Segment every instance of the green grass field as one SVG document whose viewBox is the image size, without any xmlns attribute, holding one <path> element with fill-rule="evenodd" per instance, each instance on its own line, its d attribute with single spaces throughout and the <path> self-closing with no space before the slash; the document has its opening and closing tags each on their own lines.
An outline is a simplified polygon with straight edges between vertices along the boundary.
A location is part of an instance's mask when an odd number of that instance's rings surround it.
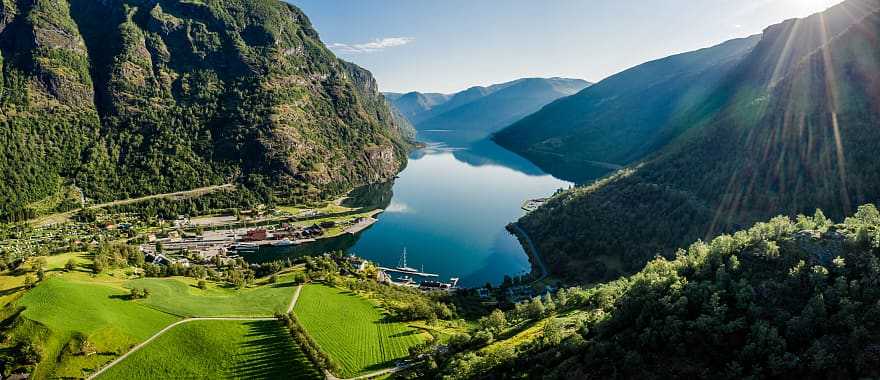
<svg viewBox="0 0 880 380">
<path fill-rule="evenodd" d="M 21 321 L 11 332 L 11 336 L 24 336 L 35 337 L 43 344 L 45 360 L 39 365 L 33 378 L 64 377 L 82 377 L 86 371 L 97 368 L 178 319 L 175 317 L 125 299 L 129 291 L 117 284 L 80 280 L 75 276 L 52 276 L 27 293 L 16 304 L 25 307 Z M 74 332 L 82 332 L 94 345 L 98 354 L 88 356 L 60 355 Z"/>
<path fill-rule="evenodd" d="M 323 379 L 322 375 L 307 359 L 285 329 L 276 321 L 196 321 L 182 324 L 172 329 L 101 375 L 100 380 L 171 379 Z"/>
<path fill-rule="evenodd" d="M 126 283 L 126 287 L 130 288 L 134 287 L 150 289 L 151 296 L 145 300 L 139 301 L 149 306 L 172 314 L 190 317 L 201 316 L 271 316 L 276 312 L 286 312 L 296 287 L 292 282 L 292 275 L 281 275 L 277 284 L 271 284 L 239 290 L 210 282 L 206 290 L 198 289 L 196 280 L 189 278 L 148 278 L 133 280 Z"/>
<path fill-rule="evenodd" d="M 336 376 L 350 377 L 393 366 L 394 361 L 408 355 L 408 348 L 420 343 L 425 339 L 420 332 L 401 323 L 386 322 L 382 311 L 368 300 L 346 291 L 321 285 L 307 285 L 303 289 L 294 311 L 303 326 L 317 343 L 342 369 Z"/>
</svg>

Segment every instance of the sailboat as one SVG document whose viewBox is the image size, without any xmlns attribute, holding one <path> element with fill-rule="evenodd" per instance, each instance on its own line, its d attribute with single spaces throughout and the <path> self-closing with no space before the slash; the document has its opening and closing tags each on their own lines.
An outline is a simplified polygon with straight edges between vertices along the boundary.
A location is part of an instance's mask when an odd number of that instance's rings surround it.
<svg viewBox="0 0 880 380">
<path fill-rule="evenodd" d="M 401 272 L 412 273 L 419 273 L 419 270 L 414 268 L 410 267 L 407 266 L 407 252 L 406 247 L 404 247 L 399 265 L 399 266 L 395 268 L 397 270 Z"/>
</svg>

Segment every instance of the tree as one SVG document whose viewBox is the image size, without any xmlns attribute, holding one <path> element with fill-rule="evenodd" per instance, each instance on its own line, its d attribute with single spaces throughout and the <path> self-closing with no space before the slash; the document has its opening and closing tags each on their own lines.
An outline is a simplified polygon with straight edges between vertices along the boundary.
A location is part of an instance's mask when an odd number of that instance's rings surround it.
<svg viewBox="0 0 880 380">
<path fill-rule="evenodd" d="M 37 271 L 46 269 L 47 265 L 47 260 L 46 258 L 41 256 L 42 257 L 37 257 L 34 262 L 34 269 Z"/>
<path fill-rule="evenodd" d="M 529 318 L 534 319 L 541 318 L 544 314 L 545 308 L 539 297 L 536 297 L 532 299 L 527 308 L 527 313 Z"/>
<path fill-rule="evenodd" d="M 563 332 L 561 322 L 555 318 L 552 318 L 544 324 L 542 331 L 542 341 L 544 345 L 553 346 L 558 345 L 562 340 L 563 336 Z"/>
<path fill-rule="evenodd" d="M 506 329 L 507 325 L 507 320 L 505 314 L 500 309 L 496 309 L 491 312 L 489 316 L 480 319 L 480 323 L 482 328 L 488 330 L 498 333 Z"/>
<path fill-rule="evenodd" d="M 72 259 L 69 259 L 65 265 L 65 270 L 69 272 L 75 270 L 77 266 L 77 263 L 75 259 L 71 258 Z"/>
<path fill-rule="evenodd" d="M 205 290 L 206 288 L 207 290 L 207 284 L 205 280 L 199 280 L 197 285 L 199 289 Z"/>
<path fill-rule="evenodd" d="M 35 277 L 31 274 L 27 274 L 25 277 L 24 282 L 24 287 L 27 289 L 32 289 L 35 285 L 37 281 Z"/>
<path fill-rule="evenodd" d="M 546 313 L 551 314 L 555 312 L 556 310 L 556 305 L 550 293 L 546 293 L 544 296 L 543 304 L 545 308 Z"/>
</svg>

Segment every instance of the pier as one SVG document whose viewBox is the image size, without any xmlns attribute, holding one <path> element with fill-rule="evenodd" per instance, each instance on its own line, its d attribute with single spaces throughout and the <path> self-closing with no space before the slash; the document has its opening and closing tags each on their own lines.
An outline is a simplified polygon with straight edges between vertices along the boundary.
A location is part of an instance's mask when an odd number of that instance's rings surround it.
<svg viewBox="0 0 880 380">
<path fill-rule="evenodd" d="M 417 276 L 422 277 L 439 277 L 439 274 L 419 272 L 417 271 L 402 270 L 393 268 L 379 267 L 380 270 L 387 272 L 398 273 Z"/>
</svg>

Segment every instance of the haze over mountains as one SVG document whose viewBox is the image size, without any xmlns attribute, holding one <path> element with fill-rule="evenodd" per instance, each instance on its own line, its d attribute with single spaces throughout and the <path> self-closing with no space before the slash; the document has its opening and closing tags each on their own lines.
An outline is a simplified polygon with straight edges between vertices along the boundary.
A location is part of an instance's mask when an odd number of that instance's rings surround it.
<svg viewBox="0 0 880 380">
<path fill-rule="evenodd" d="M 417 129 L 422 131 L 440 129 L 470 132 L 477 136 L 484 137 L 538 110 L 547 104 L 559 98 L 574 94 L 591 84 L 580 79 L 553 78 L 526 78 L 486 87 L 477 86 L 451 95 L 412 92 L 405 94 L 387 93 L 386 97 L 415 125 Z"/>
<path fill-rule="evenodd" d="M 715 78 L 712 87 L 685 85 L 684 79 L 658 80 L 647 77 L 637 84 L 644 100 L 658 99 L 657 92 L 676 102 L 659 120 L 629 120 L 627 115 L 641 115 L 637 107 L 621 108 L 626 91 L 603 93 L 619 86 L 621 78 L 636 77 L 645 65 L 555 103 L 497 135 L 495 139 L 554 171 L 571 172 L 585 159 L 633 161 L 642 156 L 647 159 L 600 182 L 562 194 L 520 222 L 534 238 L 555 272 L 591 281 L 639 269 L 655 254 L 668 254 L 694 240 L 736 229 L 778 214 L 811 213 L 818 208 L 839 219 L 860 204 L 880 200 L 880 162 L 875 158 L 880 145 L 880 47 L 875 36 L 880 35 L 880 2 L 873 0 L 851 0 L 817 15 L 768 27 L 762 36 L 720 46 L 739 46 L 724 64 L 709 66 L 697 74 L 702 78 Z M 510 144 L 519 134 L 535 144 Z M 549 157 L 559 157 L 563 163 L 555 167 Z M 619 123 L 599 123 L 594 117 L 604 120 L 623 120 Z M 719 47 L 690 55 L 720 52 Z M 692 72 L 670 70 L 677 75 L 691 76 Z M 689 56 L 685 55 L 664 61 L 668 64 Z"/>
<path fill-rule="evenodd" d="M 726 42 L 717 46 L 645 63 L 606 79 L 573 96 L 561 99 L 498 133 L 494 140 L 501 145 L 523 155 L 553 174 L 576 181 L 585 179 L 577 173 L 585 164 L 594 161 L 625 165 L 635 162 L 658 150 L 692 127 L 708 122 L 742 85 L 735 80 L 747 76 L 755 88 L 765 87 L 789 74 L 804 56 L 851 25 L 853 15 L 846 7 L 838 6 L 802 21 L 790 21 L 768 28 L 764 34 Z M 763 55 L 753 50 L 762 41 Z M 792 39 L 776 38 L 780 35 L 795 35 Z M 870 2 L 856 2 L 863 5 L 847 7 L 867 7 Z M 775 42 L 769 47 L 767 40 L 772 38 Z"/>
</svg>

